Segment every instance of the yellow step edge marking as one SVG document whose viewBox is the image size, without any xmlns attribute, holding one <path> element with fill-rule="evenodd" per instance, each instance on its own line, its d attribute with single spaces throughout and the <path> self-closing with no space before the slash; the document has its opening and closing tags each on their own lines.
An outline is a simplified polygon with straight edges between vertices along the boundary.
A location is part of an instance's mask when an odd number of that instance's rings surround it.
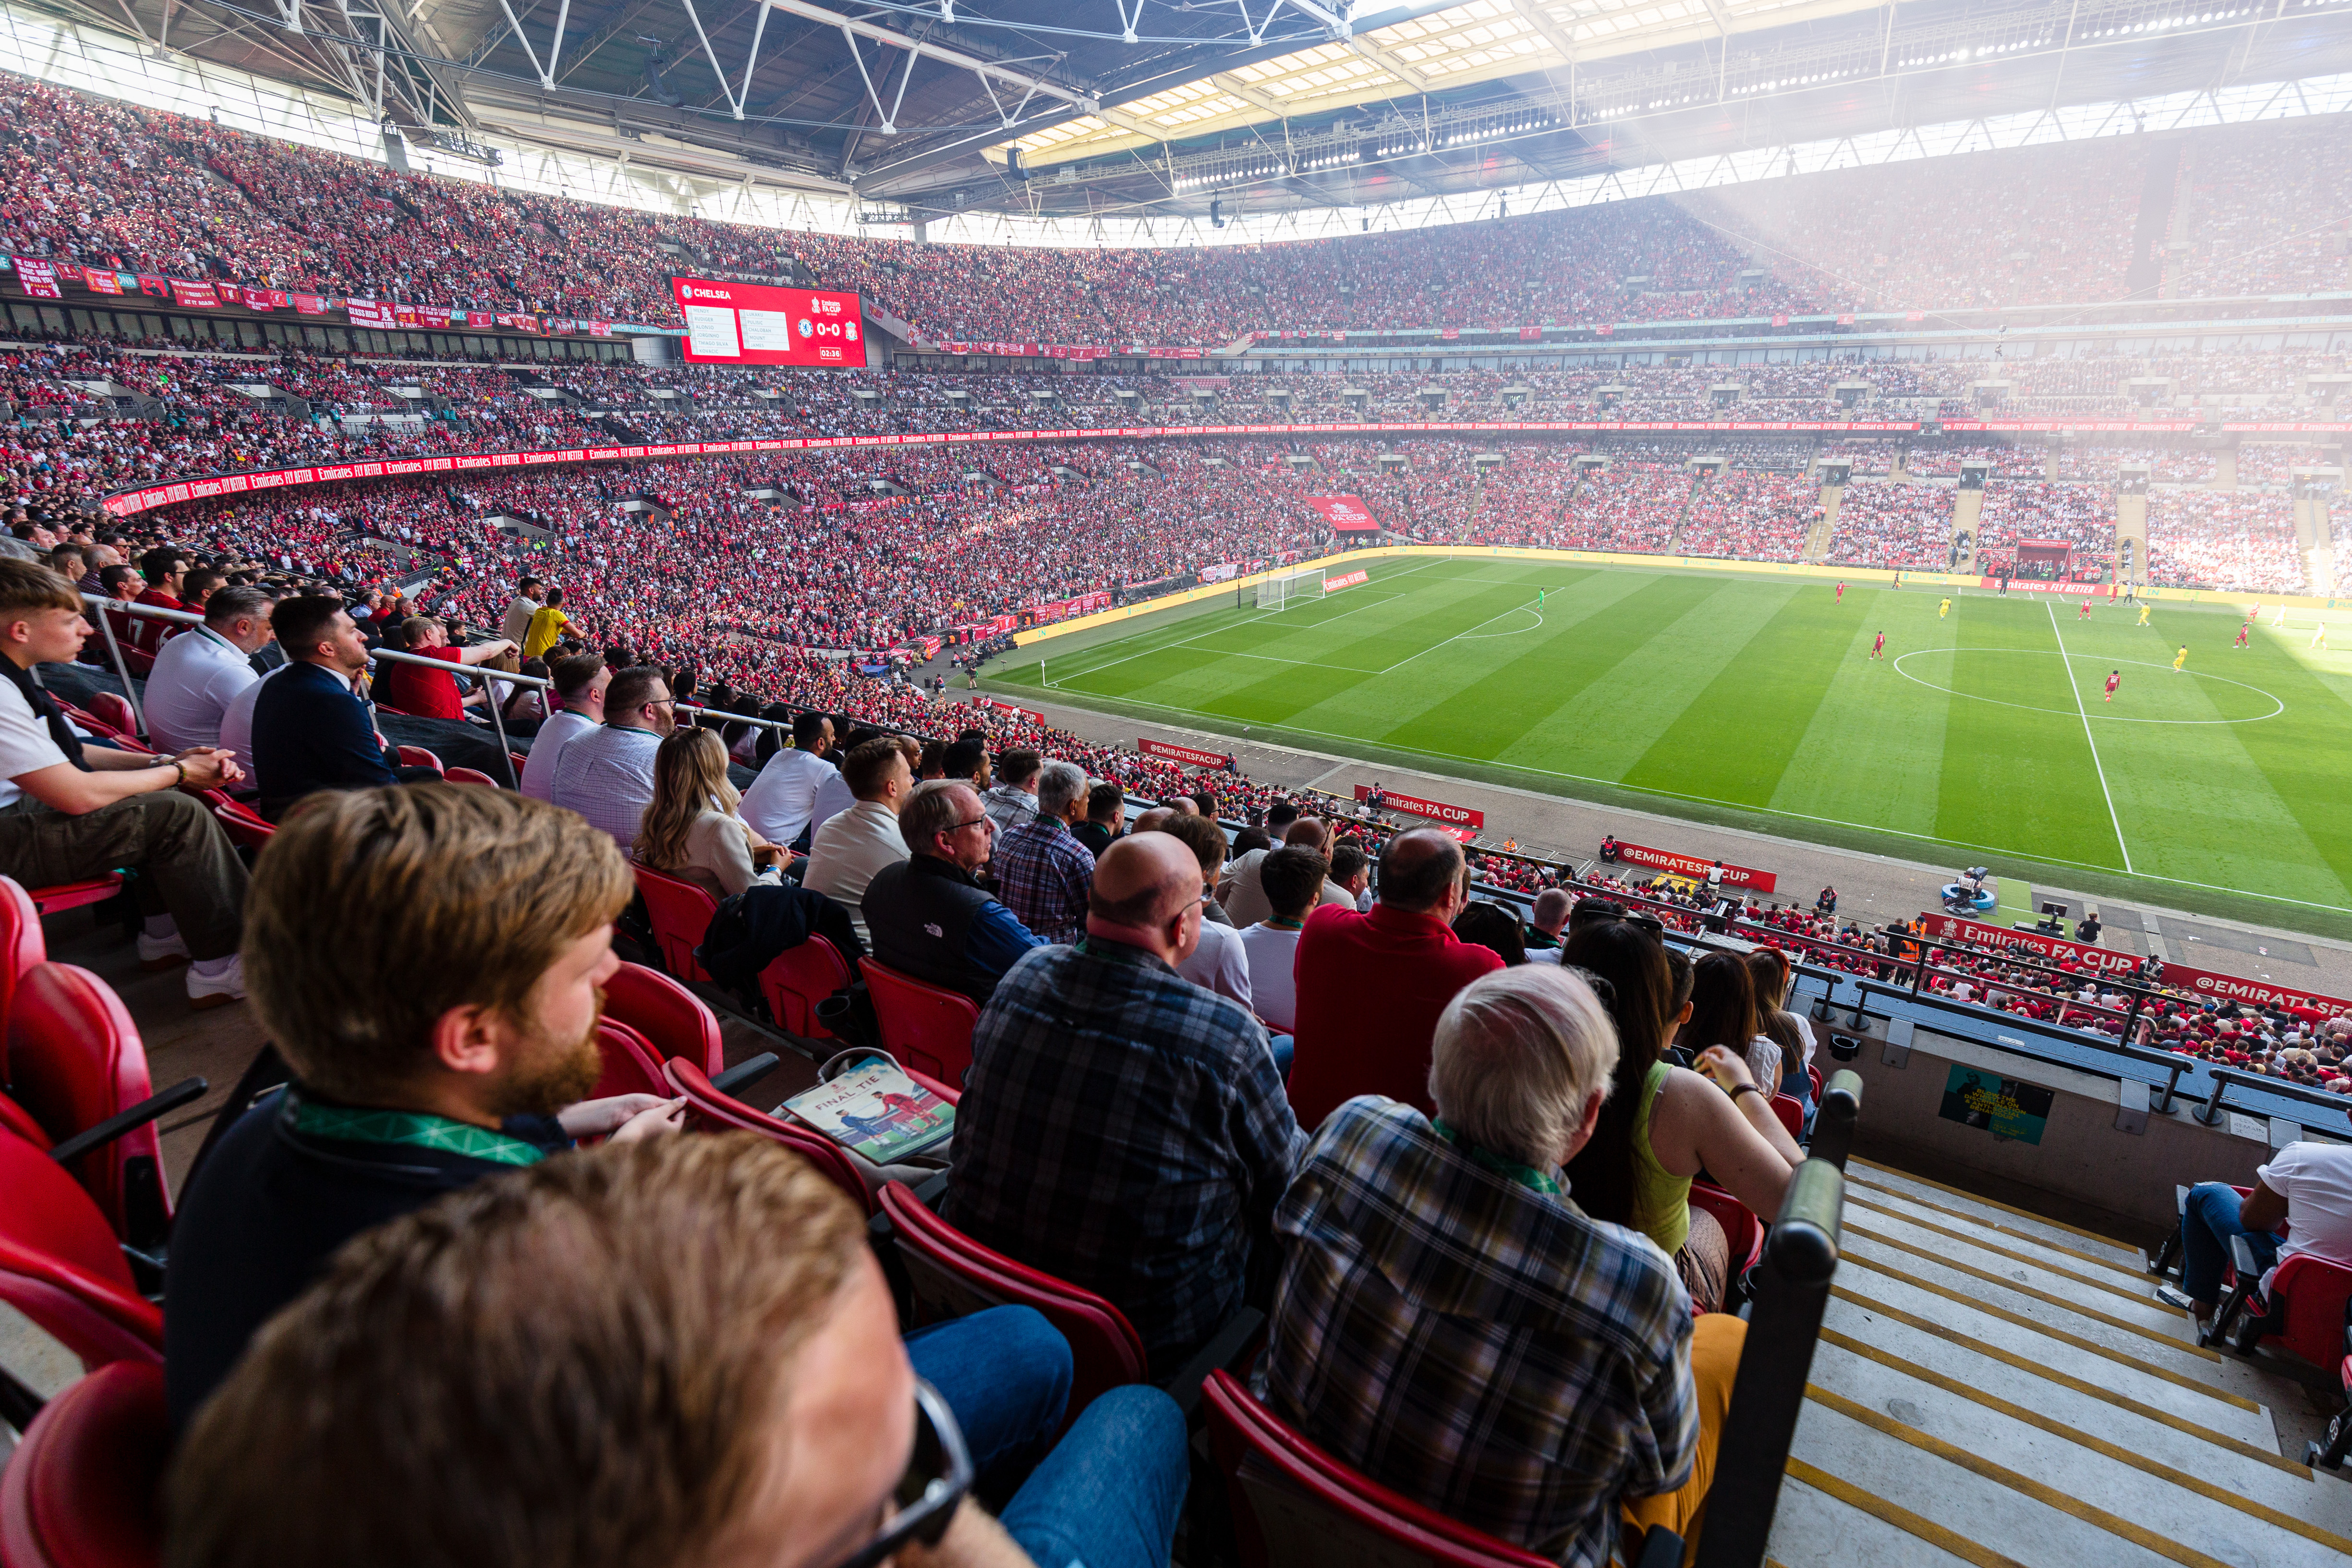
<svg viewBox="0 0 2352 1568">
<path fill-rule="evenodd" d="M 2154 1279 L 2128 1287 L 2052 1268 L 2045 1260 L 2022 1252 L 2014 1251 L 1971 1236 L 1906 1215 L 1872 1209 L 1866 1211 L 1874 1225 L 1863 1225 L 1849 1218 L 1843 1228 L 1859 1236 L 1893 1246 L 1906 1246 L 1899 1238 L 1874 1226 L 1882 1214 L 1887 1219 L 1944 1236 L 1998 1257 L 2030 1266 L 2043 1279 L 2077 1285 L 2144 1305 L 2153 1301 Z"/>
<path fill-rule="evenodd" d="M 2146 1362 L 2050 1324 L 1973 1299 L 1962 1293 L 1882 1265 L 1866 1265 L 1910 1287 L 1953 1301 L 1975 1311 L 2016 1325 L 2074 1348 L 2248 1411 L 2262 1413 L 2263 1405 L 2236 1394 L 2217 1389 L 2187 1375 Z M 1845 1287 L 1833 1284 L 1832 1294 L 1872 1310 L 1895 1311 Z"/>
<path fill-rule="evenodd" d="M 2082 1394 L 2104 1402 L 2306 1480 L 2315 1479 L 2310 1469 L 2246 1439 L 2214 1431 L 2194 1421 L 2114 1392 L 1899 1309 L 1847 1292 L 1839 1292 L 1862 1310 Z M 2246 1403 L 2232 1396 L 2200 1389 L 2235 1405 Z M 1822 1338 L 1832 1338 L 1833 1331 L 1823 1329 Z"/>
<path fill-rule="evenodd" d="M 2352 1540 L 2256 1501 L 2165 1463 L 2132 1452 L 2108 1441 L 1952 1378 L 1905 1362 L 1886 1352 L 1824 1330 L 1822 1336 L 1841 1349 L 2131 1468 L 2340 1552 L 2352 1553 Z"/>
<path fill-rule="evenodd" d="M 2221 1561 L 2027 1476 L 1974 1454 L 1815 1384 L 1808 1384 L 1807 1394 L 1811 1400 L 1850 1419 L 1976 1474 L 1981 1478 L 2189 1568 L 2231 1568 Z"/>
<path fill-rule="evenodd" d="M 1979 1227 L 1982 1231 L 2012 1240 L 2025 1241 L 2078 1262 L 2125 1276 L 2137 1281 L 2153 1281 L 2143 1267 L 2123 1264 L 2023 1231 L 1990 1223 L 1983 1218 L 1887 1187 L 1864 1187 L 1858 1184 L 1847 1187 L 1844 1198 L 1849 1205 L 1860 1204 L 1926 1226 L 1930 1223 L 1886 1205 L 1890 1198 Z M 1857 1194 L 1867 1193 L 1871 1200 L 1865 1203 Z"/>
<path fill-rule="evenodd" d="M 1993 1551 L 1938 1523 L 1863 1489 L 1843 1479 L 1792 1457 L 1784 1467 L 1787 1476 L 1979 1568 L 2027 1568 L 2018 1561 Z"/>
<path fill-rule="evenodd" d="M 2128 1253 L 2141 1251 L 2137 1247 L 2101 1234 L 2045 1217 L 2033 1212 L 1998 1202 L 1954 1186 L 1855 1156 L 1849 1156 L 1848 1166 L 1857 1165 L 1909 1182 L 1914 1182 L 1969 1201 L 2078 1236 Z M 1901 1192 L 1890 1184 L 1887 1190 Z"/>
<path fill-rule="evenodd" d="M 1946 1258 L 1925 1249 L 1849 1225 L 1843 1228 L 1850 1234 L 1864 1238 L 1871 1246 L 1883 1247 L 1922 1258 L 1941 1268 L 1970 1277 L 2015 1294 L 2021 1295 L 2155 1342 L 2172 1349 L 2218 1363 L 2221 1359 L 2220 1352 L 2172 1338 L 2160 1331 L 2082 1305 L 2005 1276 Z"/>
</svg>

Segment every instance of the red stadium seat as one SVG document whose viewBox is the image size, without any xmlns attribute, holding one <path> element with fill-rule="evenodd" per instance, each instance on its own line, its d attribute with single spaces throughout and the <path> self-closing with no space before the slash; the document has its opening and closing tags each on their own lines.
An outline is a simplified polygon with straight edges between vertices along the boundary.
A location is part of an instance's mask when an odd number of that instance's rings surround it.
<svg viewBox="0 0 2352 1568">
<path fill-rule="evenodd" d="M 477 770 L 457 766 L 446 768 L 444 775 L 446 782 L 494 788 L 503 787 L 492 777 Z"/>
<path fill-rule="evenodd" d="M 92 715 L 124 737 L 135 737 L 141 732 L 138 720 L 130 702 L 121 694 L 100 690 L 91 698 L 89 706 Z"/>
<path fill-rule="evenodd" d="M 141 1296 L 119 1244 L 89 1194 L 37 1145 L 23 1138 L 0 1133 L 0 1188 L 10 1199 L 0 1206 L 0 1300 L 11 1305 L 91 1369 L 126 1358 L 161 1363 L 163 1343 L 162 1310 Z"/>
<path fill-rule="evenodd" d="M 437 754 L 425 748 L 401 744 L 397 749 L 398 763 L 403 766 L 429 768 L 437 773 L 446 774 L 445 765 Z"/>
<path fill-rule="evenodd" d="M 1553 1568 L 1550 1560 L 1459 1523 L 1391 1491 L 1330 1457 L 1255 1400 L 1228 1372 L 1212 1371 L 1202 1388 L 1208 1438 L 1215 1467 L 1225 1478 L 1242 1568 L 1380 1563 L 1384 1568 Z"/>
<path fill-rule="evenodd" d="M 214 812 L 233 845 L 258 852 L 275 834 L 276 826 L 262 818 L 249 807 L 240 803 L 230 801 L 214 805 Z"/>
<path fill-rule="evenodd" d="M 1706 1183 L 1694 1181 L 1689 1194 L 1690 1207 L 1706 1210 L 1719 1222 L 1729 1242 L 1729 1278 L 1734 1283 L 1761 1261 L 1767 1230 L 1758 1217 L 1727 1191 Z"/>
<path fill-rule="evenodd" d="M 1783 1094 L 1775 1094 L 1770 1101 L 1771 1109 L 1792 1139 L 1801 1139 L 1802 1135 L 1803 1112 L 1801 1100 L 1793 1096 Z"/>
<path fill-rule="evenodd" d="M 822 1133 L 764 1113 L 715 1089 L 699 1067 L 682 1058 L 672 1058 L 663 1065 L 663 1075 L 670 1092 L 687 1097 L 696 1123 L 704 1130 L 735 1129 L 753 1132 L 791 1148 L 810 1160 L 870 1216 L 874 1211 L 874 1200 L 858 1168 L 846 1152 Z"/>
<path fill-rule="evenodd" d="M 976 1003 L 961 994 L 924 983 L 867 957 L 859 961 L 880 1024 L 884 1045 L 897 1058 L 946 1082 L 961 1085 L 972 1062 L 971 1039 L 980 1012 Z"/>
<path fill-rule="evenodd" d="M 152 1091 L 143 1045 L 118 995 L 97 976 L 74 965 L 46 962 L 28 970 L 19 981 L 6 1026 L 6 1071 L 11 1096 L 58 1143 L 149 1099 Z M 157 1133 L 151 1121 L 80 1157 L 75 1173 L 125 1243 L 143 1248 L 161 1246 L 173 1212 Z"/>
<path fill-rule="evenodd" d="M 693 956 L 717 910 L 716 901 L 699 887 L 638 865 L 635 869 L 638 889 L 645 901 L 665 966 L 677 980 L 708 982 L 710 978 Z"/>
<path fill-rule="evenodd" d="M 45 916 L 107 900 L 121 889 L 123 879 L 121 874 L 110 872 L 102 876 L 64 884 L 28 889 L 29 897 L 40 914 Z"/>
<path fill-rule="evenodd" d="M 12 879 L 0 875 L 0 1026 L 4 1026 L 12 1005 L 15 989 L 26 972 L 46 960 L 46 947 L 39 910 L 22 886 Z"/>
<path fill-rule="evenodd" d="M 1074 1357 L 1074 1379 L 1067 1407 L 1072 1418 L 1108 1388 L 1149 1381 L 1149 1359 L 1139 1334 L 1118 1309 L 1104 1298 L 1017 1262 L 960 1232 L 923 1205 L 903 1183 L 891 1182 L 879 1194 L 879 1205 L 894 1228 L 896 1245 L 908 1271 L 918 1315 L 924 1322 L 935 1322 L 1003 1305 L 1030 1306 L 1045 1316 L 1067 1340 Z"/>
<path fill-rule="evenodd" d="M 596 1031 L 602 1066 L 601 1077 L 587 1098 L 601 1099 L 633 1093 L 648 1093 L 667 1099 L 674 1096 L 662 1074 L 663 1055 L 635 1029 L 609 1016 L 599 1018 Z"/>
<path fill-rule="evenodd" d="M 778 1027 L 803 1038 L 820 1040 L 834 1037 L 816 1018 L 816 1004 L 851 983 L 853 975 L 837 949 L 826 939 L 814 935 L 798 946 L 787 949 L 763 969 L 759 977 L 760 990 Z"/>
<path fill-rule="evenodd" d="M 121 1361 L 91 1373 L 51 1400 L 31 1424 L 0 1480 L 0 1568 L 153 1568 L 162 1559 L 163 1515 L 161 1488 L 172 1438 L 163 1375 L 156 1365 Z"/>
<path fill-rule="evenodd" d="M 717 1017 L 704 1003 L 675 980 L 646 966 L 624 963 L 604 986 L 604 1016 L 634 1027 L 662 1058 L 683 1057 L 714 1077 L 724 1069 L 724 1049 Z"/>
</svg>

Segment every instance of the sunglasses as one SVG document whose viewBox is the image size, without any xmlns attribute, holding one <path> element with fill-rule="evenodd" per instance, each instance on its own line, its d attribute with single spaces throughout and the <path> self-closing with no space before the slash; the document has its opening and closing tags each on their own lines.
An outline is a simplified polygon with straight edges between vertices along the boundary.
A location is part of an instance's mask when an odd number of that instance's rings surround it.
<svg viewBox="0 0 2352 1568">
<path fill-rule="evenodd" d="M 868 1544 L 835 1564 L 834 1568 L 874 1568 L 916 1541 L 933 1547 L 941 1540 L 955 1510 L 973 1483 L 974 1472 L 963 1436 L 943 1396 L 925 1380 L 916 1380 L 917 1432 L 908 1464 L 895 1491 L 891 1515 Z"/>
</svg>

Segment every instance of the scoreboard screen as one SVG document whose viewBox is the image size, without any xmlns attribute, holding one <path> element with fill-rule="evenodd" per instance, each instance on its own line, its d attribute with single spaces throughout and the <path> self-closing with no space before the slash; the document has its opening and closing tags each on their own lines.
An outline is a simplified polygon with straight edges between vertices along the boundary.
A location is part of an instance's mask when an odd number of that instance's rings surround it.
<svg viewBox="0 0 2352 1568">
<path fill-rule="evenodd" d="M 862 368 L 866 360 L 859 296 L 854 294 L 682 277 L 672 278 L 673 294 L 685 326 L 684 358 L 697 363 Z"/>
</svg>

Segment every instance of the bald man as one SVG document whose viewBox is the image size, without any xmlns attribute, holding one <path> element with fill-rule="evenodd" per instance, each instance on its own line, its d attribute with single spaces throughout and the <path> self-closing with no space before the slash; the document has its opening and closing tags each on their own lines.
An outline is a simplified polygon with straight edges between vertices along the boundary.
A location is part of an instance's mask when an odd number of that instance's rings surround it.
<svg viewBox="0 0 2352 1568">
<path fill-rule="evenodd" d="M 1462 987 L 1505 964 L 1493 950 L 1456 940 L 1450 926 L 1468 900 L 1467 868 L 1460 844 L 1434 828 L 1416 828 L 1392 837 L 1380 856 L 1379 898 L 1368 914 L 1328 905 L 1311 913 L 1299 938 L 1295 963 L 1297 1009 L 1290 1093 L 1301 1124 L 1312 1129 L 1344 1100 L 1360 1094 L 1380 1095 L 1434 1113 L 1428 1087 L 1433 1041 L 1438 1016 Z"/>
<path fill-rule="evenodd" d="M 1245 1302 L 1255 1247 L 1262 1274 L 1272 1266 L 1271 1218 L 1305 1145 L 1261 1026 L 1243 1005 L 1183 980 L 1176 969 L 1198 946 L 1203 876 L 1194 851 L 1169 833 L 1144 833 L 1114 841 L 1095 867 L 1085 936 L 1075 947 L 1045 946 L 1024 954 L 998 984 L 979 1021 L 957 1123 L 957 1157 L 942 1212 L 950 1223 L 1018 1260 L 1103 1295 L 1120 1307 L 1143 1339 L 1155 1377 L 1175 1371 Z"/>
</svg>

